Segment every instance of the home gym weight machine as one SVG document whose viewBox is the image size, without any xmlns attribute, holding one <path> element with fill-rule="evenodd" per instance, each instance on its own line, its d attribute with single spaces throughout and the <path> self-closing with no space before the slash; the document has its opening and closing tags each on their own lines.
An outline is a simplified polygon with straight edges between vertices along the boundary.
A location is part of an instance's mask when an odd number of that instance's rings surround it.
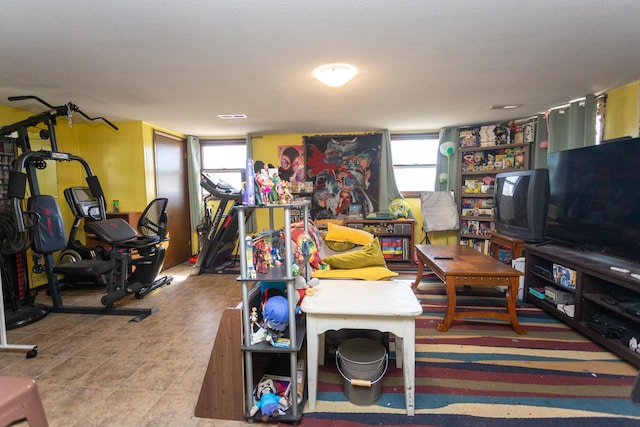
<svg viewBox="0 0 640 427">
<path fill-rule="evenodd" d="M 17 135 L 17 144 L 21 152 L 9 174 L 7 198 L 11 200 L 16 235 L 29 235 L 23 239 L 35 254 L 44 258 L 43 270 L 47 276 L 48 290 L 52 299 L 51 312 L 95 314 L 114 314 L 135 316 L 133 320 L 140 321 L 157 310 L 156 308 L 114 308 L 112 304 L 128 295 L 137 293 L 145 287 L 144 283 L 127 281 L 127 274 L 131 261 L 131 252 L 121 248 L 138 237 L 136 230 L 122 218 L 106 219 L 105 198 L 98 179 L 93 173 L 88 163 L 79 156 L 59 151 L 55 132 L 56 118 L 66 116 L 71 126 L 73 114 L 77 112 L 89 120 L 102 120 L 117 131 L 116 126 L 103 117 L 92 118 L 84 114 L 73 102 L 55 107 L 34 96 L 9 97 L 10 101 L 33 99 L 47 106 L 49 110 L 11 125 L 0 128 L 0 135 Z M 45 168 L 47 160 L 58 162 L 78 162 L 83 167 L 89 189 L 97 201 L 99 220 L 85 225 L 85 230 L 111 246 L 109 259 L 86 259 L 55 265 L 53 258 L 53 253 L 67 248 L 67 240 L 59 207 L 54 197 L 41 194 L 36 170 Z M 101 298 L 102 307 L 83 307 L 65 306 L 62 302 L 59 274 L 90 276 L 109 275 L 107 294 Z M 27 129 L 41 124 L 47 125 L 47 130 L 41 130 L 41 137 L 49 137 L 52 151 L 41 150 L 37 151 L 31 150 Z M 25 210 L 22 206 L 28 184 L 30 195 Z"/>
</svg>

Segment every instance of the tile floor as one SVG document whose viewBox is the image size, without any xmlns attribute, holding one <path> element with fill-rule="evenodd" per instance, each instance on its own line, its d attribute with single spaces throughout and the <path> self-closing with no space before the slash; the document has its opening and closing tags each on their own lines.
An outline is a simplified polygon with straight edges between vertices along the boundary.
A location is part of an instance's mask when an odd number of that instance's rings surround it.
<svg viewBox="0 0 640 427">
<path fill-rule="evenodd" d="M 0 350 L 0 375 L 27 376 L 36 378 L 49 423 L 51 427 L 127 426 L 170 426 L 174 427 L 239 426 L 246 422 L 216 420 L 194 417 L 194 411 L 223 308 L 237 305 L 241 298 L 241 287 L 233 274 L 211 274 L 190 276 L 191 265 L 175 266 L 162 273 L 174 276 L 174 283 L 156 290 L 139 300 L 131 296 L 117 302 L 115 307 L 157 307 L 158 311 L 140 322 L 130 322 L 131 316 L 118 316 L 53 313 L 30 325 L 7 331 L 8 344 L 35 344 L 38 350 L 37 358 L 26 359 L 24 351 Z M 65 305 L 85 305 L 100 306 L 102 291 L 85 289 L 64 291 L 62 297 Z M 50 305 L 50 297 L 42 290 L 36 301 Z M 29 425 L 24 421 L 16 424 L 21 427 Z"/>
</svg>

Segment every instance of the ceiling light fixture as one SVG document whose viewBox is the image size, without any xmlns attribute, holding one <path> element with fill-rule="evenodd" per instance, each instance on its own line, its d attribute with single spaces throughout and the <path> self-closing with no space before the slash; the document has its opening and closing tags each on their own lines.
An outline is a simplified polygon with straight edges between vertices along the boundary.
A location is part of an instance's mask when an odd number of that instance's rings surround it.
<svg viewBox="0 0 640 427">
<path fill-rule="evenodd" d="M 342 63 L 334 63 L 332 64 L 326 64 L 320 66 L 313 71 L 313 76 L 324 85 L 331 87 L 339 87 L 344 85 L 354 78 L 358 71 L 354 66 Z"/>
</svg>

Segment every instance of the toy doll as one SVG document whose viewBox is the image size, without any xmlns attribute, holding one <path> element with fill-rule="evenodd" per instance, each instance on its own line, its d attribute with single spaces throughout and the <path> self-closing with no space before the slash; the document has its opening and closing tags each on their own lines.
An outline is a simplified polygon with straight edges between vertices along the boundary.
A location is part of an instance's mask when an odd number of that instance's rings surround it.
<svg viewBox="0 0 640 427">
<path fill-rule="evenodd" d="M 285 397 L 277 394 L 278 391 L 273 379 L 268 379 L 260 382 L 257 386 L 254 392 L 254 398 L 256 402 L 250 410 L 250 415 L 253 416 L 260 410 L 262 414 L 262 421 L 265 422 L 270 418 L 268 417 L 277 418 L 279 415 L 279 405 L 287 407 L 287 401 Z"/>
</svg>

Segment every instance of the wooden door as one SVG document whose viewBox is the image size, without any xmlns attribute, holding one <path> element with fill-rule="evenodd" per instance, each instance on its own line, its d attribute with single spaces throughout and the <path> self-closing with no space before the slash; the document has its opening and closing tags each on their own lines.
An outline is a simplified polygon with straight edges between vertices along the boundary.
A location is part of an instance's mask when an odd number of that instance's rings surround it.
<svg viewBox="0 0 640 427">
<path fill-rule="evenodd" d="M 157 197 L 166 197 L 168 201 L 167 211 L 168 215 L 168 235 L 170 239 L 163 268 L 168 268 L 188 260 L 191 256 L 191 234 L 189 209 L 186 146 L 185 139 L 154 131 L 154 138 L 156 187 Z"/>
</svg>

